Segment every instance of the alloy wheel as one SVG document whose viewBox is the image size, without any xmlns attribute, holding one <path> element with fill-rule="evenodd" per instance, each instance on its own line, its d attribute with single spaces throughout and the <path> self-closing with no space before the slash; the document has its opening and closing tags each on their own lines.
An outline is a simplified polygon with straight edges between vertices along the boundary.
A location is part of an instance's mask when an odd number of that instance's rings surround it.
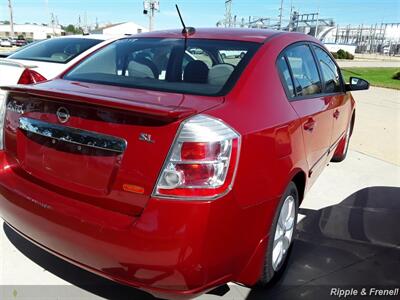
<svg viewBox="0 0 400 300">
<path fill-rule="evenodd" d="M 281 266 L 285 260 L 290 246 L 293 238 L 293 234 L 295 226 L 295 208 L 296 202 L 292 195 L 288 195 L 281 208 L 278 220 L 275 231 L 273 247 L 272 256 L 272 266 L 274 271 L 278 271 Z"/>
</svg>

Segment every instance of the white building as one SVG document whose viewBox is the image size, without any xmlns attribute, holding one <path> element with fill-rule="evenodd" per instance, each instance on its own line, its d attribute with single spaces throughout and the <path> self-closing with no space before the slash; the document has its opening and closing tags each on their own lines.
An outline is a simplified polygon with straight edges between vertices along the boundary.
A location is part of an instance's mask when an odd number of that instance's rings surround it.
<svg viewBox="0 0 400 300">
<path fill-rule="evenodd" d="M 122 22 L 124 23 L 113 24 L 102 27 L 99 28 L 92 31 L 92 33 L 98 34 L 111 35 L 121 36 L 122 35 L 128 35 L 135 34 L 143 32 L 147 32 L 148 30 L 147 28 L 137 24 L 133 22 Z"/>
<path fill-rule="evenodd" d="M 14 36 L 12 37 L 24 36 L 25 39 L 38 40 L 47 39 L 45 38 L 51 37 L 65 35 L 64 30 L 57 26 L 53 27 L 41 25 L 27 24 L 22 25 L 14 24 Z M 11 25 L 0 24 L 0 38 L 7 38 L 11 37 Z"/>
<path fill-rule="evenodd" d="M 339 50 L 343 50 L 348 52 L 353 55 L 355 54 L 356 46 L 356 45 L 343 44 L 331 43 L 324 43 L 325 47 L 331 52 L 338 52 Z"/>
</svg>

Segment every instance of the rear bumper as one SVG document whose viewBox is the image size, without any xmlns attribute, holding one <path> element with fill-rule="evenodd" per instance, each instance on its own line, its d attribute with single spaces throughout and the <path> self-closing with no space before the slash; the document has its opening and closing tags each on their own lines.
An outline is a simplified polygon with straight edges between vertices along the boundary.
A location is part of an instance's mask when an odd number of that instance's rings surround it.
<svg viewBox="0 0 400 300">
<path fill-rule="evenodd" d="M 137 218 L 114 212 L 72 199 L 42 188 L 14 173 L 5 161 L 4 155 L 0 151 L 0 214 L 4 220 L 20 233 L 46 250 L 83 268 L 115 281 L 137 287 L 163 298 L 191 297 L 230 281 L 236 280 L 247 265 L 263 235 L 256 228 L 261 225 L 257 218 L 261 221 L 259 209 L 242 209 L 236 206 L 231 193 L 215 201 L 204 202 L 172 201 L 150 199 L 142 214 Z M 242 221 L 251 225 L 243 226 Z M 266 232 L 263 225 L 262 232 Z"/>
<path fill-rule="evenodd" d="M 27 236 L 15 228 L 10 224 L 6 222 L 9 227 L 23 237 L 39 247 L 52 254 L 70 263 L 88 271 L 122 284 L 138 288 L 146 291 L 156 297 L 164 299 L 186 299 L 190 299 L 199 296 L 207 291 L 212 289 L 229 281 L 230 276 L 227 276 L 214 281 L 215 282 L 210 282 L 205 285 L 189 290 L 173 290 L 166 288 L 149 287 L 149 285 L 142 282 L 134 282 L 126 278 L 113 276 L 108 273 L 93 268 L 71 259 L 46 247 Z"/>
</svg>

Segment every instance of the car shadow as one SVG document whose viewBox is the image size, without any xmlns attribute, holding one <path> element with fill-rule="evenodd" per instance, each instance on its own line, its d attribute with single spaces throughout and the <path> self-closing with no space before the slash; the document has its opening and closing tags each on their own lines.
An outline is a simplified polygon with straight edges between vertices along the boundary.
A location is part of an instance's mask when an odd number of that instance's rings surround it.
<svg viewBox="0 0 400 300">
<path fill-rule="evenodd" d="M 358 191 L 346 198 L 341 203 L 318 210 L 300 209 L 300 213 L 305 216 L 298 224 L 297 231 L 291 253 L 285 271 L 265 288 L 261 289 L 257 288 L 241 292 L 247 300 L 276 299 L 322 299 L 329 298 L 331 287 L 395 287 L 400 280 L 400 187 L 370 187 Z M 4 223 L 3 229 L 10 242 L 23 254 L 31 260 L 46 270 L 77 287 L 106 299 L 157 299 L 149 294 L 137 289 L 113 282 L 77 267 L 45 251 L 24 238 Z M 215 289 L 211 294 L 229 297 L 228 285 Z"/>
<path fill-rule="evenodd" d="M 252 289 L 247 295 L 247 300 L 276 299 L 282 300 L 289 299 L 325 299 L 331 297 L 332 288 L 357 289 L 359 294 L 365 287 L 368 294 L 371 287 L 380 288 L 397 288 L 400 281 L 400 187 L 391 187 L 377 186 L 362 189 L 354 193 L 338 204 L 318 210 L 300 209 L 300 214 L 306 215 L 298 224 L 297 231 L 290 257 L 287 262 L 286 269 L 275 281 L 270 283 L 269 287 L 262 289 Z"/>
</svg>

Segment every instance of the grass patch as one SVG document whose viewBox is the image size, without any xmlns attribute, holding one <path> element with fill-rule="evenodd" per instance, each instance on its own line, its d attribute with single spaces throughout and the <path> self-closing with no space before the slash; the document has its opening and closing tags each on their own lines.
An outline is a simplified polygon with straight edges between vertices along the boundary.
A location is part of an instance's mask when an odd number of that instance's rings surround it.
<svg viewBox="0 0 400 300">
<path fill-rule="evenodd" d="M 368 81 L 373 86 L 383 87 L 387 88 L 398 89 L 400 90 L 400 80 L 393 79 L 393 75 L 397 72 L 400 71 L 399 68 L 375 68 L 353 67 L 346 67 L 341 69 L 346 81 L 349 82 L 349 77 L 359 77 L 364 79 Z"/>
</svg>

